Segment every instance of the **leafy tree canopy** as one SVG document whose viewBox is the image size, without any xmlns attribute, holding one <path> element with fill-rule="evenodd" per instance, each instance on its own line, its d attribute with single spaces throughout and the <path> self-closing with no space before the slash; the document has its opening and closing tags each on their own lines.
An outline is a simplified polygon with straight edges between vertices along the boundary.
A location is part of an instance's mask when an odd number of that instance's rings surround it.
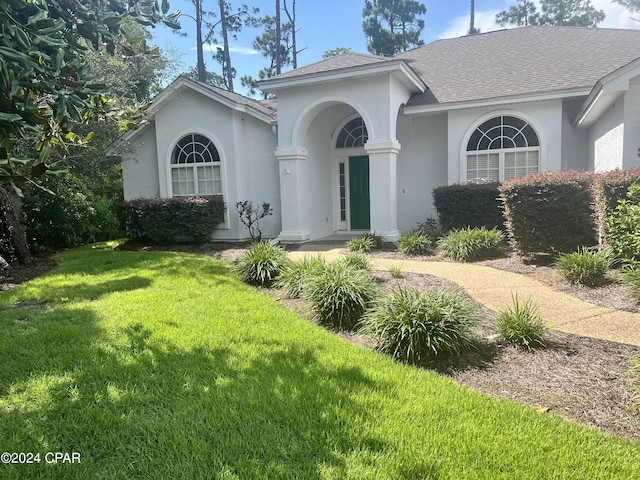
<svg viewBox="0 0 640 480">
<path fill-rule="evenodd" d="M 419 37 L 425 25 L 424 20 L 420 17 L 426 13 L 427 9 L 421 2 L 414 0 L 366 0 L 363 12 L 363 30 L 367 38 L 368 43 L 367 48 L 371 54 L 386 56 L 392 56 L 424 43 Z"/>
<path fill-rule="evenodd" d="M 154 0 L 3 0 L 0 4 L 0 181 L 9 182 L 19 194 L 18 184 L 54 171 L 47 162 L 52 148 L 81 144 L 93 137 L 91 133 L 81 137 L 74 132 L 74 125 L 85 123 L 94 116 L 104 114 L 113 107 L 106 94 L 108 85 L 96 81 L 86 60 L 88 54 L 104 49 L 111 54 L 118 50 L 126 55 L 154 53 L 147 46 L 139 26 L 151 26 L 160 21 L 173 28 L 180 28 L 176 21 L 179 11 L 169 15 L 168 0 L 163 0 L 161 6 Z M 27 158 L 16 155 L 16 145 L 25 138 L 35 143 L 35 158 Z"/>
<path fill-rule="evenodd" d="M 625 7 L 629 10 L 635 12 L 639 12 L 640 10 L 640 0 L 613 0 L 614 2 L 619 4 Z"/>
<path fill-rule="evenodd" d="M 540 0 L 541 11 L 538 12 L 533 2 L 528 0 L 520 0 L 517 4 L 512 6 L 507 10 L 500 12 L 496 15 L 496 22 L 502 26 L 509 25 L 525 26 L 530 25 L 570 26 L 595 27 L 605 19 L 605 13 L 601 10 L 597 10 L 589 0 Z"/>
</svg>

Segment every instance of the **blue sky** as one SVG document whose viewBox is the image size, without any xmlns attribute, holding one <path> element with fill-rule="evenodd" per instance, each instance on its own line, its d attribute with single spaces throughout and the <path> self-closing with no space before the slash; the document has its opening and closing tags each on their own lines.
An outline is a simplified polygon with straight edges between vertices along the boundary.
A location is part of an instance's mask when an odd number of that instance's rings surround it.
<svg viewBox="0 0 640 480">
<path fill-rule="evenodd" d="M 302 66 L 321 60 L 324 51 L 338 47 L 350 47 L 353 51 L 367 53 L 365 37 L 361 29 L 363 0 L 297 0 L 298 48 L 305 48 L 298 56 L 298 65 Z M 426 42 L 465 35 L 469 26 L 469 0 L 423 0 L 427 10 L 422 38 Z M 195 41 L 195 23 L 191 18 L 181 17 L 182 31 L 187 33 L 187 37 L 180 37 L 164 27 L 155 28 L 155 43 L 164 49 L 169 48 L 175 51 L 179 61 L 178 69 L 184 71 L 196 65 Z M 256 76 L 258 71 L 268 64 L 267 60 L 252 48 L 252 41 L 260 31 L 246 28 L 231 44 L 231 62 L 238 72 L 236 82 L 236 91 L 241 91 L 239 79 L 244 73 Z M 516 0 L 476 0 L 475 25 L 485 32 L 502 28 L 494 23 L 496 13 L 514 4 Z M 620 28 L 640 28 L 640 23 L 631 19 L 631 14 L 622 7 L 607 0 L 592 0 L 592 4 L 606 13 L 606 19 L 599 27 Z M 246 4 L 259 7 L 262 14 L 273 15 L 275 4 L 274 0 L 231 0 L 232 5 Z M 195 10 L 190 0 L 170 0 L 172 11 L 178 9 L 186 14 L 193 15 Z M 220 68 L 210 52 L 204 52 L 208 70 L 219 72 Z M 204 0 L 206 9 L 217 10 L 217 0 Z"/>
</svg>

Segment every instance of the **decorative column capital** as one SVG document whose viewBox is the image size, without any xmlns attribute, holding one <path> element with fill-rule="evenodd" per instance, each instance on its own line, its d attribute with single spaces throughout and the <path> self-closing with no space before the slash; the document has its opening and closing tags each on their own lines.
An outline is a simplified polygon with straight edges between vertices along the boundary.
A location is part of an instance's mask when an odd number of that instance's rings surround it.
<svg viewBox="0 0 640 480">
<path fill-rule="evenodd" d="M 279 147 L 275 150 L 275 154 L 276 158 L 280 161 L 291 160 L 305 160 L 308 156 L 308 151 L 306 147 L 298 146 L 289 146 L 285 147 Z"/>
<path fill-rule="evenodd" d="M 393 139 L 381 141 L 368 141 L 365 145 L 365 149 L 369 155 L 374 154 L 398 154 L 401 149 L 401 144 L 397 140 Z"/>
</svg>

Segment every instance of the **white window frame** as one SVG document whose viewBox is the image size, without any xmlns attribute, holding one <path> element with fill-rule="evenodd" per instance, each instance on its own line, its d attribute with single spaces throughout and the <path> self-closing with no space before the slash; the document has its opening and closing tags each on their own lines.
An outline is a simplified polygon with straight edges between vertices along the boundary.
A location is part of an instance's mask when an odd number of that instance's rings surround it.
<svg viewBox="0 0 640 480">
<path fill-rule="evenodd" d="M 529 116 L 518 111 L 497 111 L 485 115 L 473 123 L 472 127 L 468 129 L 463 139 L 460 149 L 460 180 L 462 183 L 471 182 L 476 182 L 480 179 L 472 178 L 468 178 L 468 157 L 474 155 L 497 154 L 499 162 L 498 171 L 498 181 L 505 181 L 505 161 L 507 154 L 512 153 L 537 152 L 538 160 L 538 173 L 546 170 L 544 154 L 544 141 L 541 129 L 537 127 L 535 122 Z M 530 147 L 506 148 L 484 150 L 472 151 L 468 151 L 467 148 L 471 137 L 479 127 L 489 120 L 498 117 L 515 117 L 527 123 L 534 131 L 538 139 L 538 146 Z"/>
<path fill-rule="evenodd" d="M 190 132 L 180 137 L 173 145 L 171 149 L 169 165 L 169 176 L 168 180 L 171 190 L 171 195 L 176 197 L 181 196 L 200 196 L 223 195 L 223 187 L 221 166 L 222 162 L 221 154 L 214 141 L 208 136 L 204 134 L 194 132 Z M 192 137 L 191 142 L 194 142 L 196 135 L 205 138 L 208 142 L 206 146 L 210 153 L 216 160 L 209 162 L 205 161 L 201 162 L 183 163 L 174 163 L 175 157 L 175 152 L 178 145 L 182 140 L 188 137 Z M 193 191 L 188 193 L 175 193 L 173 174 L 175 172 L 191 172 L 191 177 L 190 182 L 192 183 Z M 199 169 L 212 169 L 214 180 L 214 192 L 200 192 L 200 184 Z M 216 182 L 215 177 L 216 169 L 219 183 L 219 191 L 215 191 Z M 212 147 L 216 152 L 211 151 Z"/>
</svg>

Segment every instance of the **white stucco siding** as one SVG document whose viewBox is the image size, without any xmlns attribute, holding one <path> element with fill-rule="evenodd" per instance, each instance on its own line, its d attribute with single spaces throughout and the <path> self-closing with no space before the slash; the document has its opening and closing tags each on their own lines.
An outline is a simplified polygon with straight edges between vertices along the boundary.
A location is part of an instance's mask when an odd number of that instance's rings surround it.
<svg viewBox="0 0 640 480">
<path fill-rule="evenodd" d="M 438 186 L 447 184 L 447 115 L 443 115 L 413 118 L 401 115 L 398 120 L 397 129 L 398 139 L 402 146 L 397 163 L 398 225 L 399 231 L 406 231 L 416 227 L 417 222 L 423 222 L 429 217 L 435 217 L 436 213 L 433 204 L 432 191 Z"/>
<path fill-rule="evenodd" d="M 541 171 L 554 170 L 560 170 L 562 166 L 561 160 L 562 154 L 562 129 L 563 119 L 562 100 L 547 100 L 542 101 L 512 104 L 505 106 L 493 106 L 454 110 L 450 111 L 448 115 L 448 184 L 466 182 L 466 171 L 460 171 L 469 136 L 480 123 L 494 116 L 505 115 L 517 116 L 529 122 L 537 132 L 540 142 L 540 165 Z"/>
<path fill-rule="evenodd" d="M 123 156 L 122 165 L 124 200 L 126 201 L 143 198 L 146 199 L 158 198 L 160 195 L 158 180 L 158 171 L 155 130 L 151 125 L 127 146 L 128 151 Z"/>
<path fill-rule="evenodd" d="M 581 99 L 577 101 L 564 101 L 563 106 L 562 133 L 562 149 L 561 166 L 563 170 L 587 170 L 592 168 L 589 151 L 589 136 L 588 131 L 584 130 L 576 129 L 572 122 L 585 99 Z"/>
<path fill-rule="evenodd" d="M 624 139 L 623 162 L 623 168 L 630 168 L 640 166 L 640 159 L 639 155 L 640 151 L 640 78 L 637 77 L 630 81 L 629 88 L 625 94 L 624 107 Z"/>
<path fill-rule="evenodd" d="M 598 120 L 589 130 L 589 151 L 590 165 L 596 172 L 609 171 L 618 168 L 622 168 L 624 137 L 624 125 L 625 105 L 624 98 L 620 97 Z"/>
</svg>

